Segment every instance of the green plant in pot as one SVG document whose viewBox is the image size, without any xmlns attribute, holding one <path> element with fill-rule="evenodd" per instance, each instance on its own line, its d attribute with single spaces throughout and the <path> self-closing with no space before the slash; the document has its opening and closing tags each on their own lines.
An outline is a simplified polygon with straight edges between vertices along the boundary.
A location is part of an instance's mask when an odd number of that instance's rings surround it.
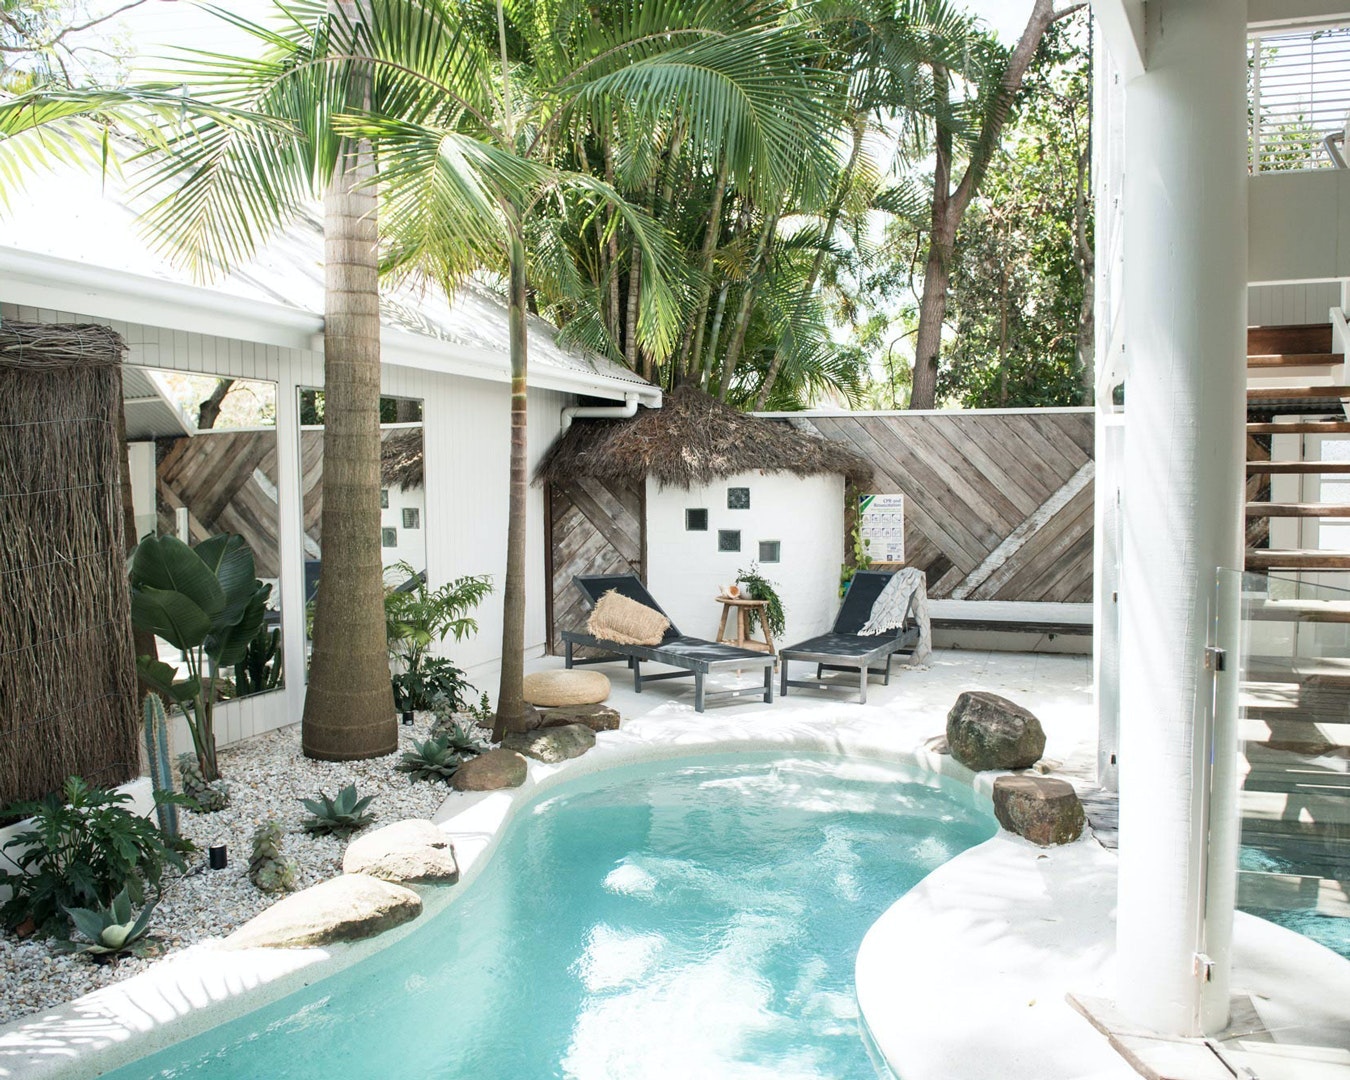
<svg viewBox="0 0 1350 1080">
<path fill-rule="evenodd" d="M 762 576 L 757 563 L 752 563 L 749 569 L 738 571 L 736 580 L 744 587 L 743 595 L 750 599 L 767 601 L 762 613 L 771 635 L 780 641 L 785 633 L 785 615 L 782 602 L 777 591 L 777 585 Z M 746 630 L 752 634 L 759 622 L 761 609 L 751 608 L 746 613 Z"/>
<path fill-rule="evenodd" d="M 405 561 L 387 569 L 386 575 L 404 578 L 404 584 L 386 591 L 385 604 L 387 642 L 391 658 L 400 664 L 403 670 L 391 677 L 396 709 L 406 714 L 428 707 L 437 693 L 452 693 L 455 685 L 462 685 L 462 674 L 447 661 L 428 655 L 431 647 L 452 635 L 457 642 L 477 630 L 477 623 L 470 613 L 493 589 L 487 576 L 464 576 L 434 590 Z"/>
<path fill-rule="evenodd" d="M 147 655 L 137 658 L 138 675 L 150 686 L 177 704 L 187 720 L 202 775 L 209 783 L 219 779 L 213 723 L 219 671 L 242 662 L 264 619 L 265 605 L 272 587 L 256 579 L 254 558 L 242 536 L 221 533 L 190 547 L 173 536 L 147 536 L 133 552 L 130 570 L 132 620 L 137 627 L 151 632 L 183 653 L 188 673 L 183 678 L 176 667 Z"/>
</svg>

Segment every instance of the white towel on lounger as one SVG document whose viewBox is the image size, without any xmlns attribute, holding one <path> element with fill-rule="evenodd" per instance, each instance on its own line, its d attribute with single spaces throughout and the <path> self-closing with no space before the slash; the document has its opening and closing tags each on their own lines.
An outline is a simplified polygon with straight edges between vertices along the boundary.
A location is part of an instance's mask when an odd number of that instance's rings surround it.
<svg viewBox="0 0 1350 1080">
<path fill-rule="evenodd" d="M 919 666 L 927 663 L 931 654 L 931 627 L 927 603 L 926 578 L 922 571 L 913 567 L 906 567 L 895 573 L 874 602 L 869 618 L 859 633 L 865 636 L 881 634 L 902 628 L 907 615 L 912 611 L 919 628 L 919 639 L 911 658 L 911 666 Z"/>
</svg>

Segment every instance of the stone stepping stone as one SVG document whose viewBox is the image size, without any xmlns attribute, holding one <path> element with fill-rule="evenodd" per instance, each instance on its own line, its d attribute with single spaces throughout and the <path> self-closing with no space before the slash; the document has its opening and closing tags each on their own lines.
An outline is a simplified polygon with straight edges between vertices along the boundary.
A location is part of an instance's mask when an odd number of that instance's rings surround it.
<svg viewBox="0 0 1350 1080">
<path fill-rule="evenodd" d="M 503 740 L 503 748 L 514 750 L 548 764 L 558 763 L 581 755 L 595 745 L 596 735 L 590 728 L 578 723 L 554 727 L 543 728 L 530 732 L 508 734 Z"/>
<path fill-rule="evenodd" d="M 470 759 L 461 764 L 451 778 L 450 784 L 453 789 L 461 792 L 497 790 L 522 786 L 527 776 L 527 763 L 521 755 L 509 749 L 496 749 Z"/>
<path fill-rule="evenodd" d="M 352 941 L 374 936 L 416 918 L 422 910 L 422 901 L 415 891 L 363 874 L 344 874 L 284 898 L 249 921 L 225 939 L 226 948 L 300 948 Z"/>
<path fill-rule="evenodd" d="M 408 819 L 362 834 L 351 841 L 344 854 L 343 870 L 347 875 L 360 873 L 398 884 L 413 883 L 452 884 L 458 880 L 459 872 L 453 849 L 445 835 L 433 822 L 425 819 Z"/>
<path fill-rule="evenodd" d="M 975 691 L 962 693 L 948 715 L 946 737 L 954 759 L 974 771 L 1020 769 L 1032 766 L 1044 752 L 1046 740 L 1042 726 L 1033 713 L 994 693 Z"/>
<path fill-rule="evenodd" d="M 1064 780 L 1041 776 L 1011 775 L 998 777 L 994 782 L 993 801 L 996 817 L 1003 828 L 1042 846 L 1060 845 L 1072 842 L 1081 836 L 1085 823 L 1085 815 L 1081 801 L 1072 786 Z"/>
<path fill-rule="evenodd" d="M 617 710 L 602 704 L 589 704 L 542 709 L 540 728 L 558 727 L 573 724 L 581 724 L 596 732 L 616 730 L 620 727 L 621 718 Z"/>
</svg>

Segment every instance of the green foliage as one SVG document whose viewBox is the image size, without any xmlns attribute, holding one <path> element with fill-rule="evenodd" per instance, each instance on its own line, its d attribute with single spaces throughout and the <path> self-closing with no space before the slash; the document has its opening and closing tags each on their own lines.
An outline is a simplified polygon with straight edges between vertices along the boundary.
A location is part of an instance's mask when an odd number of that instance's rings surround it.
<svg viewBox="0 0 1350 1080">
<path fill-rule="evenodd" d="M 153 633 L 184 653 L 189 675 L 180 679 L 176 667 L 148 656 L 138 657 L 137 670 L 143 681 L 179 706 L 187 720 L 203 777 L 208 781 L 219 779 L 213 722 L 218 670 L 241 662 L 264 619 L 265 604 L 272 588 L 256 578 L 253 556 L 242 536 L 220 533 L 191 548 L 173 536 L 148 536 L 137 545 L 130 562 L 131 616 L 137 628 Z"/>
<path fill-rule="evenodd" d="M 420 661 L 418 669 L 396 673 L 391 677 L 396 711 L 435 709 L 438 700 L 446 701 L 453 712 L 468 712 L 467 696 L 477 689 L 467 681 L 464 672 L 447 659 L 439 657 L 427 657 Z"/>
<path fill-rule="evenodd" d="M 14 803 L 0 811 L 0 816 L 32 818 L 19 833 L 4 845 L 3 852 L 13 869 L 0 870 L 0 884 L 10 887 L 12 895 L 0 908 L 0 921 L 11 928 L 31 919 L 41 934 L 63 936 L 69 927 L 68 909 L 107 907 L 124 888 L 134 904 L 143 902 L 147 888 L 157 893 L 166 868 L 187 869 L 183 854 L 194 849 L 189 841 L 166 837 L 152 822 L 124 808 L 131 796 L 87 785 L 80 777 L 69 777 L 60 794 L 54 793 L 39 801 Z M 181 801 L 182 796 L 160 796 Z"/>
<path fill-rule="evenodd" d="M 202 771 L 199 761 L 194 755 L 185 753 L 178 756 L 178 764 L 181 783 L 189 808 L 198 813 L 213 813 L 224 809 L 230 803 L 230 786 L 223 780 L 207 780 Z"/>
<path fill-rule="evenodd" d="M 143 703 L 143 737 L 152 786 L 157 796 L 156 811 L 160 826 L 165 835 L 171 838 L 177 838 L 179 834 L 177 807 L 173 801 L 159 798 L 161 793 L 172 795 L 174 791 L 170 762 L 168 738 L 168 722 L 163 700 L 156 693 L 148 692 Z"/>
<path fill-rule="evenodd" d="M 402 562 L 386 569 L 386 579 L 393 574 L 413 584 L 385 590 L 386 634 L 391 657 L 402 662 L 405 668 L 391 679 L 396 710 L 401 711 L 428 709 L 433 699 L 440 694 L 459 704 L 465 692 L 473 690 L 461 671 L 447 659 L 427 655 L 431 646 L 453 636 L 456 642 L 477 631 L 477 623 L 470 613 L 493 590 L 488 576 L 464 576 L 434 590 L 429 588 L 424 575 L 417 575 L 409 564 Z"/>
<path fill-rule="evenodd" d="M 153 944 L 147 937 L 151 917 L 158 901 L 145 903 L 139 912 L 135 912 L 129 889 L 124 887 L 112 900 L 110 904 L 93 908 L 68 908 L 67 913 L 76 928 L 88 940 L 83 942 L 69 940 L 58 942 L 58 949 L 78 954 L 89 955 L 98 960 L 109 960 L 126 953 L 144 956 Z"/>
<path fill-rule="evenodd" d="M 333 799 L 320 790 L 317 799 L 300 799 L 301 804 L 313 815 L 302 824 L 305 831 L 318 835 L 334 835 L 345 837 L 369 825 L 375 818 L 375 814 L 366 812 L 375 796 L 359 797 L 354 784 L 342 788 Z"/>
<path fill-rule="evenodd" d="M 757 563 L 752 563 L 748 570 L 737 571 L 736 580 L 748 589 L 749 598 L 768 602 L 763 612 L 770 634 L 776 639 L 781 640 L 785 632 L 785 615 L 782 603 L 777 590 L 777 585 L 762 576 Z M 753 632 L 759 621 L 759 615 L 757 609 L 748 609 L 746 622 L 748 632 Z"/>
<path fill-rule="evenodd" d="M 484 752 L 488 748 L 458 724 L 452 724 L 426 741 L 414 742 L 414 750 L 405 751 L 396 769 L 410 775 L 410 782 L 423 781 L 442 781 L 448 783 L 463 762 Z"/>
<path fill-rule="evenodd" d="M 251 854 L 248 870 L 249 879 L 262 891 L 269 894 L 292 891 L 296 887 L 297 863 L 282 853 L 284 831 L 278 821 L 270 820 L 261 824 L 252 835 Z"/>
<path fill-rule="evenodd" d="M 862 536 L 861 520 L 858 519 L 850 530 L 851 548 L 850 557 L 841 568 L 839 596 L 842 598 L 846 593 L 850 582 L 857 571 L 869 569 L 873 563 L 870 554 L 870 541 Z"/>
<path fill-rule="evenodd" d="M 259 626 L 257 632 L 247 645 L 243 658 L 234 665 L 236 697 L 243 697 L 273 690 L 279 686 L 282 677 L 281 632 L 279 628 L 268 629 L 265 624 Z"/>
</svg>

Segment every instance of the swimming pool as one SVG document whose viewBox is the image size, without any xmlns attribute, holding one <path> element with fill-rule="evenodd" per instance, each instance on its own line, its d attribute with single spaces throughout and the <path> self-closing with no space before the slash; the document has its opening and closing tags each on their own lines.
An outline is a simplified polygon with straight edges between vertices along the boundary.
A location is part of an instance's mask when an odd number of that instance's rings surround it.
<svg viewBox="0 0 1350 1080">
<path fill-rule="evenodd" d="M 415 932 L 336 975 L 110 1074 L 118 1078 L 364 1078 L 509 1080 L 695 1077 L 833 1079 L 877 1076 L 859 1029 L 852 977 L 858 943 L 879 915 L 935 867 L 995 833 L 995 819 L 967 786 L 902 766 L 828 757 L 737 754 L 621 768 L 561 785 L 519 810 L 487 866 L 454 903 Z"/>
</svg>

